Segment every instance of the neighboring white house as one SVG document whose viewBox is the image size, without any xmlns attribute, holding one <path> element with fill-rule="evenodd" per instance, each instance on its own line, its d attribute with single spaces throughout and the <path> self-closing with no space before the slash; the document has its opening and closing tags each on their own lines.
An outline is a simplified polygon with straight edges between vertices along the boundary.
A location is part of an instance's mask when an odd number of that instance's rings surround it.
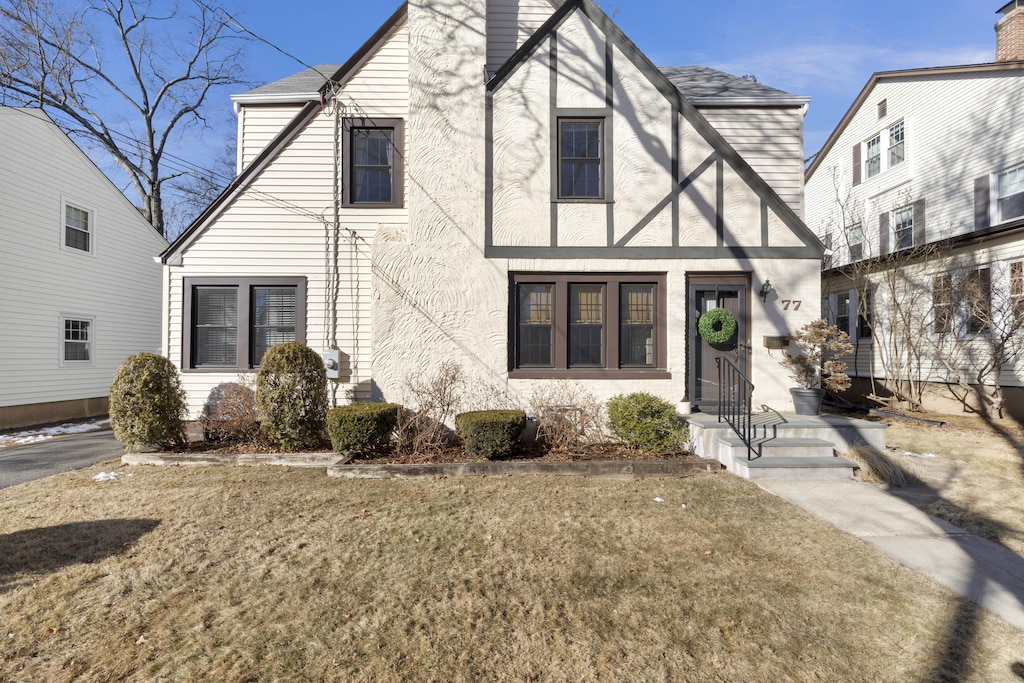
<svg viewBox="0 0 1024 683">
<path fill-rule="evenodd" d="M 113 373 L 126 357 L 139 351 L 160 352 L 161 267 L 154 260 L 168 244 L 125 197 L 48 116 L 37 109 L 0 107 L 0 258 L 0 429 L 104 414 Z"/>
<path fill-rule="evenodd" d="M 938 408 L 953 407 L 943 401 L 957 395 L 977 406 L 980 387 L 988 384 L 990 397 L 996 380 L 1006 389 L 1007 408 L 1019 416 L 1024 415 L 1024 397 L 1018 392 L 1024 378 L 1024 359 L 1002 365 L 1000 371 L 985 370 L 992 357 L 993 341 L 1005 334 L 1009 345 L 1024 351 L 1024 330 L 1020 327 L 1024 292 L 1024 60 L 1024 3 L 1013 1 L 998 10 L 1003 16 L 997 24 L 997 61 L 992 63 L 883 72 L 873 74 L 806 173 L 806 221 L 827 246 L 823 286 L 825 306 L 833 320 L 847 328 L 859 348 L 855 371 L 869 392 L 868 378 L 899 377 L 904 386 L 872 387 L 878 395 L 897 394 L 897 398 Z"/>
<path fill-rule="evenodd" d="M 537 385 L 555 379 L 577 380 L 603 399 L 621 392 L 645 390 L 675 402 L 686 396 L 707 408 L 717 399 L 716 356 L 734 361 L 756 385 L 755 401 L 788 410 L 790 382 L 764 338 L 783 336 L 818 315 L 822 245 L 802 222 L 804 99 L 700 66 L 657 69 L 591 0 L 423 0 L 404 4 L 346 64 L 310 70 L 234 98 L 239 120 L 239 176 L 165 253 L 167 325 L 164 348 L 181 369 L 195 416 L 216 387 L 254 369 L 266 347 L 295 338 L 320 351 L 338 349 L 341 362 L 332 400 L 402 400 L 406 378 L 450 360 L 462 366 L 477 391 L 498 403 L 523 405 Z M 739 328 L 731 342 L 712 348 L 696 332 L 699 313 L 719 306 L 733 311 Z"/>
</svg>

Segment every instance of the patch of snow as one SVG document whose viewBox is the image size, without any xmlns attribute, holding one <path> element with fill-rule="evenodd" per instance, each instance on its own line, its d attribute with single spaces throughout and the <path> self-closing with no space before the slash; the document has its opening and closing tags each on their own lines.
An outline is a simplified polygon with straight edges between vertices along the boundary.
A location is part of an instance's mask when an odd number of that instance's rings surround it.
<svg viewBox="0 0 1024 683">
<path fill-rule="evenodd" d="M 121 472 L 101 472 L 96 475 L 92 477 L 94 481 L 100 482 L 105 481 L 113 481 L 124 474 Z"/>
<path fill-rule="evenodd" d="M 30 444 L 48 440 L 57 436 L 94 431 L 109 426 L 109 419 L 75 424 L 64 424 L 56 426 L 7 434 L 0 434 L 0 449 L 13 446 Z"/>
<path fill-rule="evenodd" d="M 655 497 L 653 500 L 658 503 L 664 503 L 665 501 L 665 500 L 659 497 Z"/>
</svg>

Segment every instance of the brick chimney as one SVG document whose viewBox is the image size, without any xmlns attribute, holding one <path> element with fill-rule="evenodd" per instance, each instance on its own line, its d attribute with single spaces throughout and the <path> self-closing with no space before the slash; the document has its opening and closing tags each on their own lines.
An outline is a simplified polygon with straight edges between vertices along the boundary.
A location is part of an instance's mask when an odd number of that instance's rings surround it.
<svg viewBox="0 0 1024 683">
<path fill-rule="evenodd" d="M 1003 15 L 997 22 L 995 26 L 996 34 L 996 62 L 1000 62 L 1024 60 L 1024 0 L 1011 0 L 996 12 Z"/>
</svg>

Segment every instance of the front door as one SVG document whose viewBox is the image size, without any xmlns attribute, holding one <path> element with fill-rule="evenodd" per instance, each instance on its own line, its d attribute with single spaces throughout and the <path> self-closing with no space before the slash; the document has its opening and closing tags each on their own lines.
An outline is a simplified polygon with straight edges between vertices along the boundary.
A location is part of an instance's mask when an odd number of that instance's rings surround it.
<svg viewBox="0 0 1024 683">
<path fill-rule="evenodd" d="M 749 286 L 749 277 L 745 275 L 730 276 L 691 276 L 688 290 L 689 314 L 689 394 L 693 405 L 706 412 L 716 412 L 719 392 L 716 358 L 726 358 L 735 364 L 746 376 L 750 377 L 750 347 L 748 338 L 749 320 L 748 300 Z M 715 308 L 725 308 L 737 319 L 736 333 L 727 342 L 711 345 L 700 336 L 697 323 L 701 315 Z"/>
</svg>

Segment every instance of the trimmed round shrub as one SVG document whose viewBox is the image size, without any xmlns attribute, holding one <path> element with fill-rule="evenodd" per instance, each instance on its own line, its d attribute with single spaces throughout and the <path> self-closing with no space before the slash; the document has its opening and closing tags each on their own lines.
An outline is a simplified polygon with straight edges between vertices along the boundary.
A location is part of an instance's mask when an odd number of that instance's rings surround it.
<svg viewBox="0 0 1024 683">
<path fill-rule="evenodd" d="M 214 440 L 252 440 L 259 432 L 259 424 L 256 414 L 255 395 L 251 387 L 239 382 L 232 382 L 219 385 L 213 389 L 204 407 L 199 421 L 203 429 L 204 438 Z"/>
<path fill-rule="evenodd" d="M 388 403 L 356 403 L 350 405 L 333 408 L 326 413 L 327 429 L 334 451 L 340 454 L 366 452 L 385 443 L 396 426 L 400 405 Z"/>
<path fill-rule="evenodd" d="M 457 435 L 463 440 L 464 448 L 467 453 L 492 459 L 506 457 L 513 452 L 526 425 L 526 413 L 521 410 L 488 410 L 461 413 L 455 418 Z"/>
<path fill-rule="evenodd" d="M 186 394 L 182 387 L 178 371 L 168 358 L 151 353 L 138 353 L 125 360 L 115 373 L 109 394 L 109 410 L 111 425 L 115 436 L 129 451 L 144 446 L 153 446 L 166 450 L 183 450 L 187 443 L 185 423 L 188 416 Z"/>
<path fill-rule="evenodd" d="M 256 383 L 256 407 L 262 432 L 286 451 L 317 447 L 321 444 L 327 408 L 326 371 L 321 356 L 301 342 L 288 342 L 271 347 L 262 357 Z"/>
<path fill-rule="evenodd" d="M 609 428 L 618 439 L 629 447 L 639 449 L 645 452 L 658 454 L 672 451 L 678 448 L 686 433 L 685 423 L 677 416 L 674 405 L 663 399 L 644 392 L 638 392 L 625 395 L 617 395 L 608 401 Z"/>
</svg>

